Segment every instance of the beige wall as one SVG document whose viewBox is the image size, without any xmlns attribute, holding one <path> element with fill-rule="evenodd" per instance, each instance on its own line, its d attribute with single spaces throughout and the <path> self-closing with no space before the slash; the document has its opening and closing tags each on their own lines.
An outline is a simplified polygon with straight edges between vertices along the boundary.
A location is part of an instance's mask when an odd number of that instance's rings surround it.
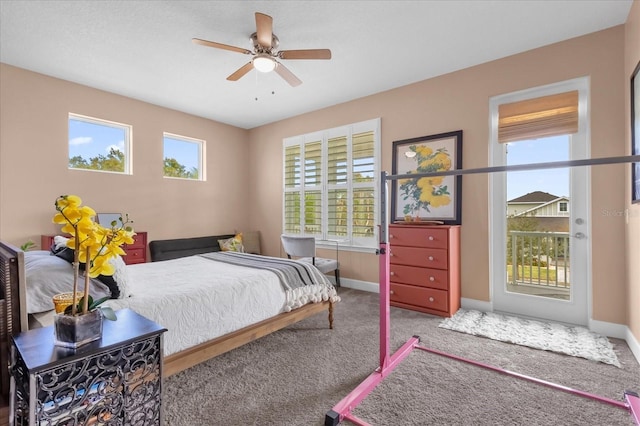
<svg viewBox="0 0 640 426">
<path fill-rule="evenodd" d="M 628 154 L 628 70 L 638 53 L 637 27 L 638 3 L 633 10 L 634 37 L 621 26 L 285 120 L 248 131 L 8 66 L 0 65 L 0 238 L 17 244 L 57 230 L 51 222 L 54 198 L 62 192 L 79 194 L 96 210 L 129 212 L 138 230 L 148 230 L 150 239 L 207 235 L 251 228 L 260 230 L 266 254 L 280 255 L 282 188 L 282 138 L 377 117 L 382 119 L 383 169 L 391 171 L 391 143 L 396 140 L 460 129 L 464 131 L 463 164 L 466 169 L 488 165 L 488 100 L 492 96 L 583 76 L 591 78 L 591 116 L 592 156 L 598 157 Z M 602 209 L 615 210 L 628 206 L 628 179 L 623 166 L 598 166 L 592 172 L 592 196 L 593 272 L 593 319 L 626 324 L 630 317 L 638 336 L 640 315 L 628 296 L 638 298 L 638 263 L 627 257 L 621 241 L 627 241 L 629 256 L 639 256 L 638 233 L 640 219 L 637 214 L 627 227 L 623 217 L 601 215 Z M 134 125 L 134 176 L 67 171 L 67 112 L 73 112 Z M 490 300 L 488 241 L 488 177 L 470 174 L 463 179 L 462 297 L 486 301 Z M 162 179 L 162 131 L 206 139 L 208 182 L 193 182 Z M 378 282 L 378 257 L 366 253 L 340 252 L 343 277 L 372 282 Z M 629 43 L 625 55 L 625 36 Z"/>
<path fill-rule="evenodd" d="M 19 245 L 30 239 L 39 244 L 41 233 L 53 233 L 59 229 L 52 222 L 55 197 L 65 193 L 76 194 L 97 211 L 128 213 L 134 221 L 134 228 L 148 232 L 149 239 L 210 235 L 242 229 L 248 221 L 246 190 L 249 186 L 249 178 L 245 172 L 248 148 L 247 131 L 201 118 L 27 71 L 0 63 L 0 239 Z M 67 117 L 70 112 L 133 125 L 133 175 L 126 175 L 68 170 L 68 146 Z M 206 140 L 208 181 L 204 182 L 164 179 L 162 175 L 163 149 L 163 131 Z"/>
<path fill-rule="evenodd" d="M 463 168 L 488 166 L 489 112 L 489 98 L 496 95 L 589 75 L 591 84 L 591 123 L 592 157 L 623 156 L 627 150 L 624 127 L 624 89 L 620 83 L 624 62 L 624 26 L 614 28 L 502 59 L 257 128 L 250 131 L 250 160 L 253 184 L 248 197 L 256 202 L 249 221 L 262 231 L 266 249 L 269 254 L 278 254 L 278 237 L 281 228 L 282 180 L 281 144 L 283 138 L 381 116 L 382 136 L 382 169 L 391 171 L 391 143 L 396 140 L 463 129 Z M 624 218 L 601 215 L 602 209 L 624 209 L 627 192 L 610 190 L 625 187 L 625 168 L 621 165 L 592 168 L 592 235 L 597 244 L 593 244 L 593 317 L 598 320 L 625 324 L 627 314 L 624 247 L 625 231 Z M 486 175 L 467 175 L 463 177 L 462 228 L 462 297 L 486 301 L 490 299 L 488 241 L 488 179 Z M 342 275 L 349 278 L 378 282 L 378 260 L 376 255 L 341 251 Z"/>
<path fill-rule="evenodd" d="M 626 286 L 628 294 L 627 300 L 628 324 L 636 340 L 640 343 L 640 208 L 640 204 L 631 205 L 629 196 L 631 192 L 630 183 L 631 179 L 630 168 L 627 168 L 625 197 L 629 211 L 629 220 L 626 226 L 626 263 L 627 267 Z M 630 154 L 631 146 L 630 95 L 629 91 L 631 74 L 640 60 L 640 1 L 635 0 L 625 25 L 625 64 L 624 68 L 625 108 L 625 128 L 626 132 L 625 143 L 627 148 L 626 152 Z"/>
</svg>

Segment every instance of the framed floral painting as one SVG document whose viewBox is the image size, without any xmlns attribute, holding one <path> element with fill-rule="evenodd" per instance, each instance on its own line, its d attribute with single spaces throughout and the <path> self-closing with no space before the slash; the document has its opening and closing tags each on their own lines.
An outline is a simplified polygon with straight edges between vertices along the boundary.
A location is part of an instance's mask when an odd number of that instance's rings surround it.
<svg viewBox="0 0 640 426">
<path fill-rule="evenodd" d="M 432 221 L 452 225 L 461 224 L 461 187 L 462 175 L 455 176 L 437 176 L 396 179 L 392 180 L 391 197 L 391 209 L 393 222 L 419 222 Z M 396 141 L 393 142 L 392 163 L 392 175 L 398 175 L 431 173 L 462 168 L 462 130 Z"/>
</svg>

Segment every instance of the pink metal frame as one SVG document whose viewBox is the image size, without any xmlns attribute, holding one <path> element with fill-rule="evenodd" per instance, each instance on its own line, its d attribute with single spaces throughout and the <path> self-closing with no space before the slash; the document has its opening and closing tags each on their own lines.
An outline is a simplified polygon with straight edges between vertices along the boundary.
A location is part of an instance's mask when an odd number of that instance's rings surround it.
<svg viewBox="0 0 640 426">
<path fill-rule="evenodd" d="M 586 398 L 593 399 L 610 405 L 628 410 L 636 424 L 640 426 L 640 397 L 636 393 L 629 391 L 624 392 L 625 401 L 619 401 L 553 383 L 454 355 L 421 346 L 419 337 L 413 336 L 397 350 L 394 354 L 390 355 L 390 301 L 389 261 L 387 238 L 386 207 L 386 172 L 382 172 L 382 178 L 381 199 L 384 200 L 381 207 L 382 222 L 380 232 L 380 246 L 379 250 L 380 258 L 379 267 L 380 287 L 379 306 L 380 318 L 379 367 L 326 414 L 325 421 L 325 426 L 335 426 L 345 419 L 359 426 L 372 426 L 351 413 L 377 386 L 386 377 L 415 349 L 443 356 L 497 372 Z"/>
</svg>

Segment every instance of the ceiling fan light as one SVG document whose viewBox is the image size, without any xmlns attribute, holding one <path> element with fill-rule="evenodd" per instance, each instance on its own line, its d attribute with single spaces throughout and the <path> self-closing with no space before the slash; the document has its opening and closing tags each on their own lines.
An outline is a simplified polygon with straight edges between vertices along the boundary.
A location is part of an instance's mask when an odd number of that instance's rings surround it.
<svg viewBox="0 0 640 426">
<path fill-rule="evenodd" d="M 264 54 L 260 54 L 255 56 L 252 61 L 254 68 L 261 72 L 265 73 L 273 71 L 275 68 L 276 64 L 275 60 L 268 55 Z"/>
</svg>

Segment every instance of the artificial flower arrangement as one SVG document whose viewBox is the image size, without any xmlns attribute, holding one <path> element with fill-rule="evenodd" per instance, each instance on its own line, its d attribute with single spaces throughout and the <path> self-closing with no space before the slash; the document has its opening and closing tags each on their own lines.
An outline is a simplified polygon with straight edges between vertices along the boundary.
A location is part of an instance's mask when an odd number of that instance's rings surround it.
<svg viewBox="0 0 640 426">
<path fill-rule="evenodd" d="M 117 318 L 113 310 L 105 306 L 99 306 L 110 297 L 105 297 L 94 301 L 89 293 L 90 279 L 103 275 L 113 275 L 116 267 L 108 260 L 118 255 L 125 255 L 124 251 L 120 246 L 124 244 L 132 244 L 134 234 L 128 215 L 118 221 L 111 222 L 109 227 L 104 227 L 94 221 L 96 213 L 93 209 L 87 206 L 82 206 L 80 197 L 73 195 L 62 195 L 55 200 L 55 207 L 57 212 L 53 218 L 54 223 L 63 225 L 61 231 L 72 236 L 67 242 L 67 246 L 74 250 L 73 269 L 74 276 L 73 285 L 72 304 L 65 309 L 64 314 L 73 316 L 86 314 L 99 308 L 106 319 L 116 320 Z M 85 280 L 83 296 L 78 300 L 78 285 L 80 262 L 85 264 L 84 276 Z"/>
</svg>

